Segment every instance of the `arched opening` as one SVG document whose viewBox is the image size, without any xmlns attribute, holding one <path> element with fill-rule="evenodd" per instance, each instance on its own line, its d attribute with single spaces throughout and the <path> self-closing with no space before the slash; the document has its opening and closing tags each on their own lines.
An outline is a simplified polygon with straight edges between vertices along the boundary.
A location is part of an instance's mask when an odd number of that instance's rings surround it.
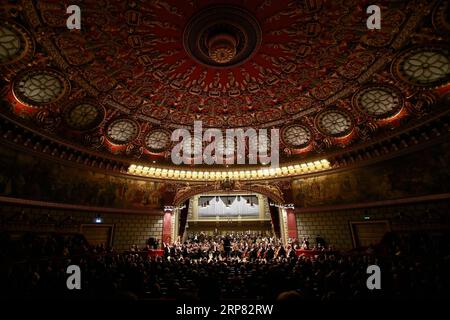
<svg viewBox="0 0 450 320">
<path fill-rule="evenodd" d="M 259 193 L 254 193 L 243 190 L 238 191 L 217 191 L 198 193 L 185 200 L 182 205 L 176 207 L 176 216 L 174 229 L 178 232 L 177 237 L 178 241 L 184 242 L 185 240 L 200 236 L 204 237 L 213 236 L 240 235 L 248 235 L 275 238 L 281 238 L 280 209 L 272 205 L 274 201 L 266 195 Z"/>
</svg>

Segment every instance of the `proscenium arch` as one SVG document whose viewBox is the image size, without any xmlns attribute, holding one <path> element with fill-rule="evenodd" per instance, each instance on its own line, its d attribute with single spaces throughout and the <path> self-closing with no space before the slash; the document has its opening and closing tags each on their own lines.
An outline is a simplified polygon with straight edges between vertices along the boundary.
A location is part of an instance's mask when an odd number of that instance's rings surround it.
<svg viewBox="0 0 450 320">
<path fill-rule="evenodd" d="M 278 188 L 270 185 L 243 185 L 233 189 L 229 190 L 224 189 L 220 188 L 215 188 L 214 185 L 203 185 L 201 186 L 197 186 L 187 187 L 177 192 L 174 198 L 173 202 L 174 206 L 179 206 L 192 197 L 196 195 L 203 194 L 234 193 L 244 192 L 242 191 L 261 194 L 278 203 L 284 203 L 284 199 L 283 195 Z"/>
</svg>

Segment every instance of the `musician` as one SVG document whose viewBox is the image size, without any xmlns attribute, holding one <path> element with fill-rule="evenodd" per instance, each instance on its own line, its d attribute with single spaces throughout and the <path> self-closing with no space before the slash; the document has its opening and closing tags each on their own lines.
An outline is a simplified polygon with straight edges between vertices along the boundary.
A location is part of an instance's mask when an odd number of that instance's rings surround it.
<svg viewBox="0 0 450 320">
<path fill-rule="evenodd" d="M 210 247 L 210 251 L 212 258 L 217 259 L 219 257 L 220 253 L 219 247 L 220 247 L 218 243 L 214 241 L 211 248 Z"/>
<path fill-rule="evenodd" d="M 164 257 L 167 258 L 170 256 L 170 248 L 169 244 L 165 243 L 162 245 L 164 245 L 164 249 L 163 247 L 164 253 Z"/>
<path fill-rule="evenodd" d="M 303 240 L 302 245 L 302 249 L 307 250 L 311 249 L 309 247 L 309 237 L 304 237 Z"/>
<path fill-rule="evenodd" d="M 265 257 L 267 261 L 271 261 L 274 257 L 275 253 L 274 248 L 272 245 L 269 245 L 265 253 Z"/>
<path fill-rule="evenodd" d="M 293 249 L 290 245 L 286 248 L 288 248 L 287 253 L 287 257 L 290 259 L 296 258 L 296 253 L 294 247 Z"/>
<path fill-rule="evenodd" d="M 266 250 L 264 246 L 262 245 L 260 245 L 260 247 L 257 253 L 257 258 L 265 258 L 265 252 Z"/>
<path fill-rule="evenodd" d="M 171 246 L 170 247 L 170 251 L 169 253 L 170 257 L 174 258 L 176 255 L 176 249 L 174 245 L 173 245 Z"/>
<path fill-rule="evenodd" d="M 187 258 L 189 255 L 188 247 L 185 245 L 183 245 L 181 251 L 181 255 L 183 258 Z"/>
<path fill-rule="evenodd" d="M 326 247 L 326 243 L 324 239 L 325 238 L 323 238 L 319 235 L 317 235 L 316 238 L 316 246 L 319 248 L 324 248 Z"/>
<path fill-rule="evenodd" d="M 249 257 L 250 261 L 253 261 L 257 259 L 258 257 L 258 250 L 255 243 L 254 245 L 253 243 L 253 245 L 249 252 Z"/>
<path fill-rule="evenodd" d="M 241 258 L 242 253 L 239 249 L 238 245 L 236 243 L 233 247 L 233 248 L 230 255 L 231 255 L 232 258 Z"/>
<path fill-rule="evenodd" d="M 276 257 L 280 257 L 282 258 L 286 257 L 286 251 L 283 245 L 280 245 L 277 251 Z"/>
<path fill-rule="evenodd" d="M 231 242 L 229 236 L 227 235 L 224 240 L 223 243 L 224 250 L 225 256 L 225 257 L 229 257 L 231 249 Z"/>
</svg>

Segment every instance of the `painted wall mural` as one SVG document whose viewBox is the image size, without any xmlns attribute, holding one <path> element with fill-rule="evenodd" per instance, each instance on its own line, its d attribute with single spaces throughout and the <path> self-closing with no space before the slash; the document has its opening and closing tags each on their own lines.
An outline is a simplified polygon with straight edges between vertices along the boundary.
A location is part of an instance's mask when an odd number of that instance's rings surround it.
<svg viewBox="0 0 450 320">
<path fill-rule="evenodd" d="M 162 208 L 163 195 L 167 193 L 168 187 L 165 183 L 134 180 L 66 166 L 43 159 L 36 159 L 29 155 L 13 151 L 0 146 L 0 195 L 35 200 L 93 206 L 130 209 Z M 323 176 L 294 180 L 292 184 L 293 198 L 296 207 L 307 207 L 355 203 L 450 192 L 450 142 L 423 151 L 359 169 Z"/>
<path fill-rule="evenodd" d="M 450 142 L 419 152 L 370 166 L 340 173 L 295 180 L 292 185 L 294 200 L 297 207 L 309 207 L 383 200 L 450 192 Z"/>
<path fill-rule="evenodd" d="M 108 175 L 95 172 L 68 167 L 42 159 L 36 159 L 29 155 L 13 151 L 0 146 L 0 195 L 36 200 L 82 205 L 117 208 L 135 209 L 156 208 L 161 208 L 161 194 L 165 188 L 164 183 L 141 181 Z"/>
</svg>

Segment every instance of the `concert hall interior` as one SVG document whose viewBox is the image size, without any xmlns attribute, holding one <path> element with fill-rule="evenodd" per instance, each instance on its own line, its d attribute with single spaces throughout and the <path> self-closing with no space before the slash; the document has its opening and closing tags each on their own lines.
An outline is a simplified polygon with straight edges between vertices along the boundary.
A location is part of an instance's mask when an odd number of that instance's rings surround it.
<svg viewBox="0 0 450 320">
<path fill-rule="evenodd" d="M 275 303 L 282 301 L 380 301 L 448 298 L 450 261 L 450 0 L 375 1 L 362 0 L 70 0 L 1 0 L 0 7 L 0 299 L 115 299 L 153 301 L 257 301 Z"/>
</svg>

